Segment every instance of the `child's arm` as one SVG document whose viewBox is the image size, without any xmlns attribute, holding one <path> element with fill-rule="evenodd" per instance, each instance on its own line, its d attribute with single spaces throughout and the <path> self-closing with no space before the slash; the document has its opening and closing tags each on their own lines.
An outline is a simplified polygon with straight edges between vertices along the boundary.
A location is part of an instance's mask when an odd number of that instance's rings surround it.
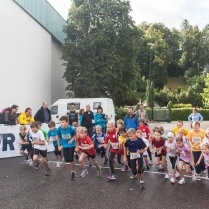
<svg viewBox="0 0 209 209">
<path fill-rule="evenodd" d="M 124 162 L 127 162 L 127 149 L 125 145 L 124 148 Z"/>
<path fill-rule="evenodd" d="M 200 163 L 204 157 L 202 153 L 199 159 L 196 164 L 196 166 L 200 164 Z M 191 154 L 190 153 L 190 155 L 191 155 Z M 193 155 L 192 156 L 193 158 Z"/>
</svg>

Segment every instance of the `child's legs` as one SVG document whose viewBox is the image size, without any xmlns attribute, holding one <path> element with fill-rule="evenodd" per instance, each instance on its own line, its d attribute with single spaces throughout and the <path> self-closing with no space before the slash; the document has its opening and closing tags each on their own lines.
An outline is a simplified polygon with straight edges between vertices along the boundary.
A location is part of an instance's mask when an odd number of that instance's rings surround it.
<svg viewBox="0 0 209 209">
<path fill-rule="evenodd" d="M 176 165 L 177 157 L 171 156 L 169 156 L 170 161 L 172 168 L 172 177 L 175 177 L 176 167 Z"/>
<path fill-rule="evenodd" d="M 42 161 L 45 165 L 47 169 L 50 169 L 49 164 L 47 158 L 47 150 L 40 150 L 40 153 L 42 157 Z"/>
<path fill-rule="evenodd" d="M 71 171 L 75 171 L 75 166 L 74 157 L 75 147 L 70 147 L 69 150 L 69 159 Z"/>
<path fill-rule="evenodd" d="M 95 167 L 98 168 L 99 168 L 98 162 L 95 160 L 95 155 L 91 156 L 91 157 L 93 165 L 97 166 Z"/>
<path fill-rule="evenodd" d="M 179 158 L 179 166 L 178 167 L 181 178 L 184 178 L 183 171 L 183 169 L 184 161 L 181 161 Z"/>
<path fill-rule="evenodd" d="M 198 161 L 201 154 L 201 152 L 197 151 L 199 152 L 192 152 L 193 154 L 195 166 L 195 170 L 197 174 L 200 174 L 201 172 L 201 167 L 202 169 L 201 163 L 198 165 L 196 165 L 197 161 Z"/>
<path fill-rule="evenodd" d="M 146 155 L 143 156 L 146 166 L 148 166 L 148 159 Z"/>
<path fill-rule="evenodd" d="M 148 151 L 148 155 L 151 161 L 152 161 L 152 154 L 149 147 L 148 146 L 147 153 Z"/>
<path fill-rule="evenodd" d="M 87 155 L 88 154 L 86 154 L 83 152 L 82 152 L 79 158 L 79 162 L 81 165 L 82 169 L 85 169 L 85 165 L 84 161 Z"/>
<path fill-rule="evenodd" d="M 135 175 L 137 174 L 136 165 L 136 159 L 132 159 L 130 160 L 131 166 L 132 174 Z"/>
<path fill-rule="evenodd" d="M 56 157 L 56 160 L 59 161 L 59 158 L 58 153 L 59 155 L 58 145 L 54 147 L 55 149 L 54 148 L 54 153 Z"/>
<path fill-rule="evenodd" d="M 160 156 L 156 155 L 155 154 L 155 158 L 154 161 L 156 166 L 160 165 Z"/>
<path fill-rule="evenodd" d="M 191 173 L 191 170 L 193 173 L 194 169 L 190 164 L 186 164 L 186 173 Z"/>
<path fill-rule="evenodd" d="M 166 156 L 162 155 L 162 158 L 161 163 L 165 172 L 167 172 L 166 160 Z"/>
<path fill-rule="evenodd" d="M 121 159 L 121 154 L 117 154 L 117 158 L 118 164 L 122 164 Z"/>
<path fill-rule="evenodd" d="M 144 178 L 143 173 L 143 158 L 141 157 L 137 159 L 138 163 L 138 169 L 139 177 L 140 181 L 143 181 L 143 176 Z"/>
<path fill-rule="evenodd" d="M 114 171 L 113 160 L 116 154 L 117 153 L 110 152 L 109 157 L 109 165 L 111 173 L 112 174 L 114 174 Z"/>
<path fill-rule="evenodd" d="M 131 166 L 130 155 L 127 155 L 127 159 L 129 168 L 131 168 Z"/>
</svg>

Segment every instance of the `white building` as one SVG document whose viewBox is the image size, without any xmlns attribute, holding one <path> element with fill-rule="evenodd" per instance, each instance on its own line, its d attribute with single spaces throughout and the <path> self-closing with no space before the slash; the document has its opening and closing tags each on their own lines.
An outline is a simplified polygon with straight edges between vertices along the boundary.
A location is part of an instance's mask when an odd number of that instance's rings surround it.
<svg viewBox="0 0 209 209">
<path fill-rule="evenodd" d="M 33 115 L 41 107 L 43 102 L 47 101 L 49 105 L 59 99 L 66 98 L 66 93 L 65 89 L 67 85 L 66 81 L 62 78 L 65 68 L 61 59 L 62 53 L 62 46 L 64 42 L 65 35 L 63 32 L 63 26 L 67 24 L 65 21 L 46 0 L 0 0 L 0 26 L 1 30 L 0 35 L 0 109 L 1 110 L 16 103 L 19 107 L 19 112 L 24 111 L 26 107 L 31 107 L 33 110 Z"/>
</svg>

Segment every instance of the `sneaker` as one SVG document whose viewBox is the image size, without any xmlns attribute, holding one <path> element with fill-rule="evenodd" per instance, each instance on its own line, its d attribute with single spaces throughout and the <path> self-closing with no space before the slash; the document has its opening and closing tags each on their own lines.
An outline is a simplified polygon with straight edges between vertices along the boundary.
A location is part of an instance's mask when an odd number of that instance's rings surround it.
<svg viewBox="0 0 209 209">
<path fill-rule="evenodd" d="M 178 173 L 176 170 L 175 176 L 176 178 L 180 177 L 179 171 Z"/>
<path fill-rule="evenodd" d="M 51 171 L 50 167 L 48 170 L 47 168 L 47 172 L 46 170 L 45 176 L 49 176 L 51 172 Z"/>
<path fill-rule="evenodd" d="M 175 184 L 175 178 L 171 177 L 170 182 L 171 184 Z"/>
<path fill-rule="evenodd" d="M 29 154 L 27 154 L 26 157 L 26 161 L 28 161 Z"/>
<path fill-rule="evenodd" d="M 126 166 L 124 165 L 122 165 L 121 170 L 121 172 L 125 172 L 126 170 Z"/>
<path fill-rule="evenodd" d="M 63 156 L 62 161 L 62 163 L 65 164 L 65 160 Z"/>
<path fill-rule="evenodd" d="M 136 178 L 137 176 L 138 175 L 133 175 L 133 174 L 128 178 L 132 180 Z"/>
<path fill-rule="evenodd" d="M 165 179 L 169 179 L 169 175 L 167 174 L 165 174 Z"/>
<path fill-rule="evenodd" d="M 101 177 L 102 173 L 100 165 L 99 168 L 97 170 L 97 176 L 100 177 Z"/>
<path fill-rule="evenodd" d="M 140 189 L 143 190 L 145 189 L 144 182 L 140 183 Z"/>
<path fill-rule="evenodd" d="M 72 180 L 76 179 L 76 175 L 75 172 L 71 172 L 71 180 Z"/>
<path fill-rule="evenodd" d="M 40 170 L 39 169 L 39 163 L 37 162 L 35 163 L 34 163 L 36 171 Z"/>
<path fill-rule="evenodd" d="M 207 171 L 205 169 L 203 172 L 202 170 L 201 176 L 204 177 L 207 175 Z"/>
<path fill-rule="evenodd" d="M 32 166 L 34 165 L 33 161 L 31 161 L 29 165 Z"/>
<path fill-rule="evenodd" d="M 110 180 L 115 180 L 115 175 L 113 174 L 109 174 L 109 176 L 107 178 Z"/>
<path fill-rule="evenodd" d="M 61 167 L 60 166 L 60 162 L 57 162 L 56 165 L 57 168 Z"/>
<path fill-rule="evenodd" d="M 153 161 L 151 160 L 150 159 L 149 165 L 153 165 Z"/>
<path fill-rule="evenodd" d="M 183 178 L 180 180 L 178 180 L 180 181 L 177 183 L 181 185 L 185 183 L 185 179 Z"/>
<path fill-rule="evenodd" d="M 146 166 L 146 170 L 150 170 L 149 166 Z"/>
<path fill-rule="evenodd" d="M 85 177 L 88 173 L 88 171 L 89 170 L 86 169 L 82 170 L 81 175 L 81 177 Z"/>
<path fill-rule="evenodd" d="M 201 175 L 200 174 L 196 174 L 196 180 L 200 181 L 201 179 Z"/>
<path fill-rule="evenodd" d="M 192 179 L 193 181 L 197 180 L 196 176 L 194 175 L 196 174 L 192 174 Z"/>
<path fill-rule="evenodd" d="M 130 169 L 128 165 L 125 165 L 125 170 L 126 172 L 130 171 Z"/>
<path fill-rule="evenodd" d="M 92 163 L 93 162 L 89 161 L 89 167 L 92 167 Z"/>
<path fill-rule="evenodd" d="M 104 165 L 107 165 L 108 164 L 108 160 L 106 159 L 105 158 Z"/>
</svg>

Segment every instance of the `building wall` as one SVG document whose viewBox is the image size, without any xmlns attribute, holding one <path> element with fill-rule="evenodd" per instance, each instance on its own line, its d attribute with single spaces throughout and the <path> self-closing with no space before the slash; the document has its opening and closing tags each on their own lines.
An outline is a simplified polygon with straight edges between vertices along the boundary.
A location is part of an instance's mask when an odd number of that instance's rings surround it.
<svg viewBox="0 0 209 209">
<path fill-rule="evenodd" d="M 62 49 L 60 45 L 58 45 L 52 38 L 51 45 L 51 66 L 52 74 L 51 81 L 52 85 L 51 86 L 51 98 L 52 104 L 58 100 L 58 99 L 62 99 L 67 98 L 66 95 L 67 91 L 66 93 L 65 89 L 67 85 L 67 84 L 66 80 L 61 77 L 63 76 L 65 69 L 65 67 L 61 65 L 65 62 L 61 59 L 62 55 Z"/>
<path fill-rule="evenodd" d="M 43 101 L 47 101 L 49 105 L 57 99 L 64 98 L 65 93 L 64 90 L 65 86 L 63 81 L 61 78 L 65 69 L 61 67 L 62 61 L 60 60 L 61 54 L 61 46 L 57 45 L 52 39 L 50 34 L 28 14 L 12 0 L 0 0 L 0 26 L 1 30 L 0 41 L 0 104 L 0 110 L 13 104 L 19 105 L 19 112 L 23 111 L 27 107 L 31 107 L 33 110 L 33 115 L 41 106 Z"/>
</svg>

